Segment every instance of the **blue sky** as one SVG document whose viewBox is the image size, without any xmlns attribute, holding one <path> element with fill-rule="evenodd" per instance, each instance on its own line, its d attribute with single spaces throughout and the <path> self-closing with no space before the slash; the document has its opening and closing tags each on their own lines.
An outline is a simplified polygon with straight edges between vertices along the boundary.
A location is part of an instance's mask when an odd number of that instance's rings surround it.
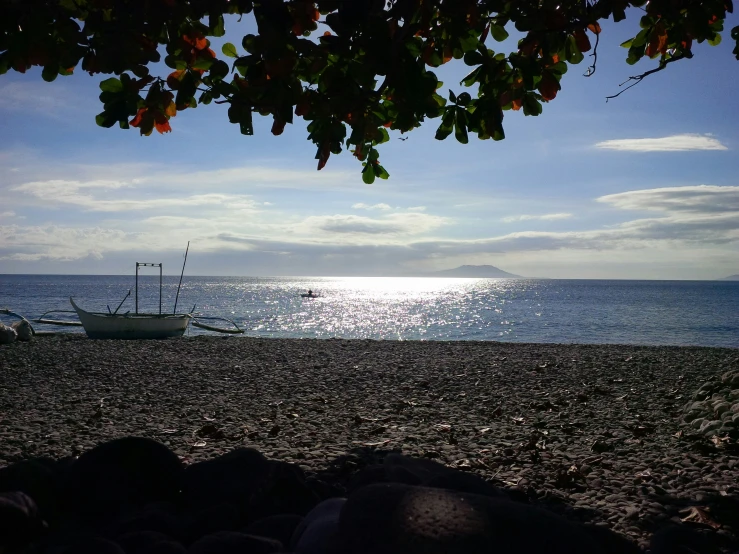
<svg viewBox="0 0 739 554">
<path fill-rule="evenodd" d="M 489 264 L 530 277 L 580 278 L 714 279 L 739 272 L 739 112 L 735 92 L 739 63 L 733 57 L 729 32 L 720 46 L 696 45 L 694 59 L 678 62 L 612 101 L 605 101 L 627 77 L 655 66 L 649 59 L 632 68 L 625 63 L 626 51 L 617 45 L 634 34 L 638 23 L 633 14 L 625 23 L 604 25 L 596 74 L 583 78 L 589 59 L 567 72 L 558 96 L 539 117 L 524 117 L 522 112 L 505 112 L 505 142 L 471 140 L 468 145 L 434 139 L 438 119 L 398 140 L 397 135 L 381 149 L 382 161 L 392 178 L 366 185 L 361 182 L 360 165 L 349 153 L 331 157 L 325 170 L 316 171 L 315 150 L 300 119 L 277 138 L 270 134 L 271 119 L 257 118 L 254 137 L 245 137 L 227 120 L 225 106 L 209 105 L 181 113 L 171 121 L 173 133 L 140 137 L 137 130 L 102 129 L 96 126 L 100 77 L 81 73 L 45 84 L 38 71 L 0 76 L 0 273 L 69 273 L 130 274 L 135 261 L 165 262 L 165 272 L 178 274 L 186 241 L 192 241 L 187 273 L 194 275 L 384 275 L 417 274 L 469 264 Z M 453 61 L 436 72 L 457 94 L 464 89 L 457 83 L 469 68 Z M 248 21 L 230 30 L 225 39 L 238 44 L 250 25 Z M 728 30 L 739 22 L 734 15 L 725 23 Z"/>
</svg>

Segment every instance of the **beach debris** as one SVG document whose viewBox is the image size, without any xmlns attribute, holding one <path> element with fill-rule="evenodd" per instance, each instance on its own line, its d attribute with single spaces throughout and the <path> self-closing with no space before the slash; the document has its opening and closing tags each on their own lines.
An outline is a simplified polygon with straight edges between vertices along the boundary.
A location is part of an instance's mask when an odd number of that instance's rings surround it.
<svg viewBox="0 0 739 554">
<path fill-rule="evenodd" d="M 679 512 L 682 514 L 688 514 L 680 519 L 682 522 L 687 523 L 696 524 L 709 527 L 715 529 L 721 528 L 721 524 L 712 519 L 710 515 L 710 508 L 703 506 L 693 506 Z"/>
<path fill-rule="evenodd" d="M 0 322 L 0 344 L 9 344 L 15 341 L 17 337 L 17 332 L 12 328 Z"/>
<path fill-rule="evenodd" d="M 204 425 L 198 429 L 195 433 L 196 436 L 205 438 L 206 437 L 216 440 L 219 440 L 225 438 L 225 433 L 219 428 L 215 425 L 209 423 Z"/>
</svg>

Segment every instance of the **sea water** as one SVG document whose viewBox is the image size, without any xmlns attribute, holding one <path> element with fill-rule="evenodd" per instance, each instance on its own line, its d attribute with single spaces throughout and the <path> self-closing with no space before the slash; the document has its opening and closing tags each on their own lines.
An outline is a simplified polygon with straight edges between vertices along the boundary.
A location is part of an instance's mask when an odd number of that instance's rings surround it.
<svg viewBox="0 0 739 554">
<path fill-rule="evenodd" d="M 470 340 L 549 343 L 594 343 L 739 347 L 739 282 L 718 281 L 543 280 L 515 279 L 383 278 L 306 278 L 184 277 L 176 311 L 223 317 L 233 320 L 251 337 L 388 339 L 393 340 Z M 129 276 L 0 275 L 0 305 L 33 319 L 50 309 L 71 310 L 69 296 L 88 311 L 114 311 L 129 290 L 133 290 L 118 312 L 135 311 L 134 278 Z M 159 276 L 139 277 L 139 312 L 159 312 Z M 172 313 L 180 276 L 165 276 L 162 285 L 162 312 Z M 36 325 L 37 329 L 64 332 L 82 332 L 81 328 Z M 301 298 L 309 288 L 321 295 L 317 298 Z M 189 335 L 214 334 L 190 326 Z"/>
</svg>

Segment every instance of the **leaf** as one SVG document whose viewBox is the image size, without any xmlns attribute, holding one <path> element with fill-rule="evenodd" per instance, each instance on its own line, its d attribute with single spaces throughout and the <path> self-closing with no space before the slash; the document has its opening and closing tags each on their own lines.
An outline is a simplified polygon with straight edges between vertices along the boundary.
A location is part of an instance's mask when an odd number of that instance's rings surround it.
<svg viewBox="0 0 739 554">
<path fill-rule="evenodd" d="M 490 32 L 493 38 L 498 42 L 502 42 L 508 38 L 509 34 L 503 26 L 499 25 L 490 25 Z"/>
<path fill-rule="evenodd" d="M 286 125 L 286 121 L 279 117 L 275 114 L 273 124 L 271 129 L 271 133 L 276 136 L 282 134 Z"/>
<path fill-rule="evenodd" d="M 228 42 L 222 46 L 222 53 L 228 57 L 234 58 L 238 58 L 238 53 L 235 46 L 232 43 Z"/>
<path fill-rule="evenodd" d="M 375 173 L 373 169 L 373 164 L 369 163 L 365 163 L 365 167 L 362 171 L 362 179 L 365 184 L 373 184 L 375 179 Z"/>
<path fill-rule="evenodd" d="M 594 33 L 596 35 L 601 33 L 601 27 L 599 23 L 595 22 L 596 23 L 592 23 L 588 24 L 587 29 Z"/>
<path fill-rule="evenodd" d="M 720 44 L 722 40 L 722 37 L 720 33 L 715 33 L 714 37 L 706 41 L 712 46 L 716 46 Z"/>
<path fill-rule="evenodd" d="M 689 512 L 686 516 L 680 519 L 682 522 L 703 525 L 716 529 L 721 528 L 721 524 L 717 522 L 710 517 L 710 508 L 694 506 L 680 512 L 681 513 Z"/>
<path fill-rule="evenodd" d="M 42 71 L 42 79 L 47 82 L 51 82 L 55 80 L 59 73 L 58 69 L 58 65 L 52 63 L 44 67 Z"/>
<path fill-rule="evenodd" d="M 462 108 L 458 108 L 455 112 L 454 125 L 455 137 L 457 141 L 463 144 L 468 144 L 468 135 L 466 126 L 467 122 L 465 112 Z"/>
<path fill-rule="evenodd" d="M 580 52 L 585 52 L 589 51 L 592 47 L 589 39 L 587 35 L 584 31 L 577 30 L 572 34 L 574 35 L 577 47 Z"/>
<path fill-rule="evenodd" d="M 110 78 L 101 82 L 99 86 L 102 91 L 107 92 L 123 92 L 123 86 L 122 82 L 118 79 L 114 78 Z"/>
</svg>

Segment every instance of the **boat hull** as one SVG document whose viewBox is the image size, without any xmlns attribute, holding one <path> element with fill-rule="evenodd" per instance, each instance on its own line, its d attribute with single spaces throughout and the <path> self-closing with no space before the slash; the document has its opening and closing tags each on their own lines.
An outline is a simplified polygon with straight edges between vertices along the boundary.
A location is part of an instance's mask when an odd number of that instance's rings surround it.
<svg viewBox="0 0 739 554">
<path fill-rule="evenodd" d="M 162 339 L 183 336 L 192 317 L 188 314 L 161 315 L 157 314 L 111 314 L 87 312 L 75 304 L 72 298 L 69 299 L 77 314 L 88 337 L 92 339 L 126 339 L 130 340 L 147 339 Z"/>
</svg>

